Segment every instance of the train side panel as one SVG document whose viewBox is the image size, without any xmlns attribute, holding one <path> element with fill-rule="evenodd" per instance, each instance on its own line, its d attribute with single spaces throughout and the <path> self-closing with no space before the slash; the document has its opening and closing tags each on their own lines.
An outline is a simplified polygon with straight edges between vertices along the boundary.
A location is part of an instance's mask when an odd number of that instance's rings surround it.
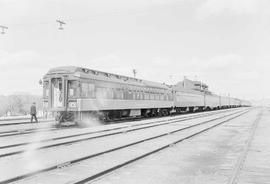
<svg viewBox="0 0 270 184">
<path fill-rule="evenodd" d="M 182 92 L 178 91 L 180 92 L 176 92 L 175 100 L 174 105 L 174 106 L 179 107 L 203 107 L 204 105 L 204 97 L 203 95 L 194 93 Z"/>
<path fill-rule="evenodd" d="M 107 110 L 111 110 L 130 109 L 143 109 L 162 108 L 171 108 L 173 105 L 173 101 L 168 101 L 148 100 L 127 100 L 109 99 L 78 99 L 77 101 L 78 107 L 78 111 L 88 111 Z"/>
<path fill-rule="evenodd" d="M 219 96 L 215 95 L 205 95 L 205 106 L 211 108 L 216 108 L 220 106 L 220 100 Z"/>
<path fill-rule="evenodd" d="M 230 98 L 225 96 L 221 96 L 220 99 L 220 106 L 223 107 L 229 107 L 230 103 Z"/>
</svg>

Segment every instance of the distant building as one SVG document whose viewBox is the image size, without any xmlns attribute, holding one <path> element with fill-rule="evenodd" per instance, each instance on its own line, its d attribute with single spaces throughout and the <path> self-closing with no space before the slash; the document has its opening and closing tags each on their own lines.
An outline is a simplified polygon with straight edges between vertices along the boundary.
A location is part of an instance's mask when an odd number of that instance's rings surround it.
<svg viewBox="0 0 270 184">
<path fill-rule="evenodd" d="M 205 91 L 209 92 L 208 88 L 208 84 L 207 86 L 206 84 L 201 82 L 202 81 L 196 81 L 190 80 L 186 78 L 184 78 L 184 80 L 177 83 L 176 85 L 177 87 L 181 87 L 187 89 L 201 91 Z"/>
</svg>

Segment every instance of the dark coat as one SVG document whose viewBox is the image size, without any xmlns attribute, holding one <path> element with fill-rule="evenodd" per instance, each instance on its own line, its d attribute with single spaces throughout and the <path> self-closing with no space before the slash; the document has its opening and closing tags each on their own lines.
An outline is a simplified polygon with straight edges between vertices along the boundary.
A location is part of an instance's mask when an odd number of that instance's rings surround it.
<svg viewBox="0 0 270 184">
<path fill-rule="evenodd" d="M 36 115 L 36 106 L 34 105 L 32 105 L 30 109 L 30 114 L 32 115 Z"/>
</svg>

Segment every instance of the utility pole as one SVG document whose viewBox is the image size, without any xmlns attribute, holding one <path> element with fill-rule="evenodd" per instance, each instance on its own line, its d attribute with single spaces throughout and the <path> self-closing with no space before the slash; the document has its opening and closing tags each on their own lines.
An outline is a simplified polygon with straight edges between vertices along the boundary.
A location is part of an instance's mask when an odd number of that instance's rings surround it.
<svg viewBox="0 0 270 184">
<path fill-rule="evenodd" d="M 230 96 L 230 93 L 228 93 L 229 103 L 229 107 L 231 102 Z"/>
<path fill-rule="evenodd" d="M 62 30 L 64 29 L 63 26 L 63 25 L 67 25 L 66 24 L 64 21 L 60 20 L 57 20 L 55 21 L 59 23 L 59 28 L 57 29 Z"/>
<path fill-rule="evenodd" d="M 1 25 L 0 26 L 1 30 L 1 34 L 5 34 L 5 30 L 9 29 L 8 28 L 8 27 Z"/>
<path fill-rule="evenodd" d="M 187 77 L 185 75 L 183 78 L 183 88 L 186 88 L 186 81 Z"/>
<path fill-rule="evenodd" d="M 136 78 L 137 70 L 136 69 L 132 69 L 132 72 L 134 76 L 134 78 Z"/>
</svg>

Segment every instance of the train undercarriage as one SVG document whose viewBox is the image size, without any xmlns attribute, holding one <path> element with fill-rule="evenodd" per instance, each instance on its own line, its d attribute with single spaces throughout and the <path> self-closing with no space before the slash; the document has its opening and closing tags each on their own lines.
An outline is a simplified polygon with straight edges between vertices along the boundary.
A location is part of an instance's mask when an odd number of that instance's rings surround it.
<svg viewBox="0 0 270 184">
<path fill-rule="evenodd" d="M 138 118 L 159 117 L 187 113 L 207 111 L 214 110 L 224 109 L 237 107 L 239 106 L 227 106 L 211 108 L 212 107 L 205 107 L 201 106 L 199 107 L 183 107 L 163 108 L 141 109 L 127 109 L 115 110 L 93 111 L 63 111 L 55 112 L 55 118 L 57 125 L 65 124 L 82 125 L 94 125 L 96 124 L 92 122 L 95 122 L 101 124 L 106 124 L 112 122 L 112 121 L 129 119 L 134 118 Z"/>
</svg>

